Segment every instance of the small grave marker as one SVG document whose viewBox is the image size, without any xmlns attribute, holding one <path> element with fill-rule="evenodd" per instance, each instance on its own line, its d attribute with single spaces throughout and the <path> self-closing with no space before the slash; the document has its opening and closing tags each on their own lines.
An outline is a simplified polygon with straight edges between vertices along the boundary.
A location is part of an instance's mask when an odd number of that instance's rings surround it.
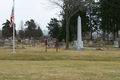
<svg viewBox="0 0 120 80">
<path fill-rule="evenodd" d="M 9 40 L 7 39 L 5 39 L 4 45 L 10 46 L 9 45 Z"/>
<path fill-rule="evenodd" d="M 86 40 L 84 40 L 84 46 L 88 46 L 88 41 Z"/>
<path fill-rule="evenodd" d="M 25 39 L 25 44 L 28 45 L 29 45 L 29 39 Z"/>
<path fill-rule="evenodd" d="M 114 41 L 114 45 L 113 48 L 118 48 L 118 41 Z"/>
<path fill-rule="evenodd" d="M 89 46 L 92 47 L 93 45 L 92 41 L 89 41 Z"/>
</svg>

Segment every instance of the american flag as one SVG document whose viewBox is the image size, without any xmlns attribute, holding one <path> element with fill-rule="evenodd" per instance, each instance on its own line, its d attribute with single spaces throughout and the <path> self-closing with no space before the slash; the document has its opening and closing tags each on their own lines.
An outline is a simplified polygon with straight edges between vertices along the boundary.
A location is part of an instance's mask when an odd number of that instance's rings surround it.
<svg viewBox="0 0 120 80">
<path fill-rule="evenodd" d="M 12 7 L 12 10 L 10 20 L 10 26 L 9 27 L 11 28 L 13 23 L 14 13 L 14 9 Z"/>
</svg>

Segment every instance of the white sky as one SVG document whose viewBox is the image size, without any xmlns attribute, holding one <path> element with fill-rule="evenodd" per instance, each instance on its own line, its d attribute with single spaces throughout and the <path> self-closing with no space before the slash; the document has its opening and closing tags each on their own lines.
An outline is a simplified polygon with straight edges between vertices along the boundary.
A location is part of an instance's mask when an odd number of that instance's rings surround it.
<svg viewBox="0 0 120 80">
<path fill-rule="evenodd" d="M 36 23 L 39 24 L 42 30 L 47 30 L 46 25 L 47 27 L 47 23 L 49 23 L 51 18 L 57 18 L 59 21 L 59 17 L 58 17 L 60 10 L 59 8 L 55 8 L 55 7 L 49 4 L 48 3 L 46 0 L 15 0 L 15 17 L 16 29 L 19 30 L 21 29 L 20 24 L 20 23 L 22 20 L 25 24 L 25 21 L 32 19 L 35 20 Z M 10 17 L 12 9 L 13 4 L 13 0 L 0 0 L 0 15 L 1 13 L 0 18 L 0 29 L 2 29 L 2 23 L 5 23 L 7 18 L 9 21 L 10 19 Z"/>
</svg>

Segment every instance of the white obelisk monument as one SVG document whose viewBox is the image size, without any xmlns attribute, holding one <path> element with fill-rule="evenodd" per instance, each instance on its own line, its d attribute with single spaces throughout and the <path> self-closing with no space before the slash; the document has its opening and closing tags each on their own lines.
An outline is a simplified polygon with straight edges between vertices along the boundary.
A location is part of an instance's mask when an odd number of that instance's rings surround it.
<svg viewBox="0 0 120 80">
<path fill-rule="evenodd" d="M 79 50 L 84 49 L 83 44 L 82 37 L 81 24 L 81 18 L 82 17 L 78 16 L 77 29 L 77 50 Z"/>
</svg>

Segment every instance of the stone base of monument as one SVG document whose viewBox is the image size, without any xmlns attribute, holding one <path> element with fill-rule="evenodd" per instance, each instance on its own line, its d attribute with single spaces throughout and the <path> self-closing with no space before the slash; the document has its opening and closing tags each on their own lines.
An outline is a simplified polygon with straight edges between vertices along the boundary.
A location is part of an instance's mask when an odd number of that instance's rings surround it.
<svg viewBox="0 0 120 80">
<path fill-rule="evenodd" d="M 77 47 L 77 51 L 80 51 L 82 49 L 79 47 Z"/>
<path fill-rule="evenodd" d="M 79 44 L 77 44 L 77 49 L 78 51 L 82 49 L 85 49 L 85 47 L 83 47 L 83 41 L 79 41 Z"/>
<path fill-rule="evenodd" d="M 118 41 L 114 41 L 114 45 L 113 48 L 118 48 Z"/>
</svg>

